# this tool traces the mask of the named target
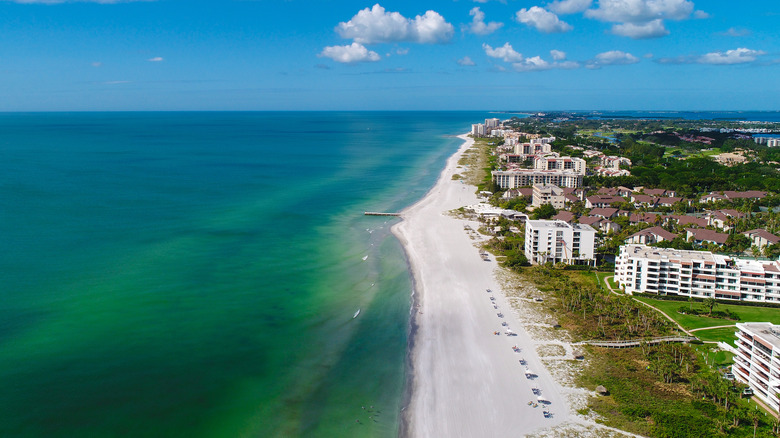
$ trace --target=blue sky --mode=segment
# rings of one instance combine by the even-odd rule
[[[0,111],[169,110],[545,110],[563,109],[778,110],[780,99],[780,4],[774,1],[668,0],[491,0],[385,1],[379,2],[303,0],[162,0],[128,1],[0,0]]]

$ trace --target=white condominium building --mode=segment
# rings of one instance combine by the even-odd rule
[[[566,199],[563,190],[557,186],[553,185],[536,184],[533,186],[532,203],[533,207],[539,207],[546,204],[551,204],[556,209],[563,209]]]
[[[754,395],[770,406],[774,412],[779,412],[780,406],[780,326],[765,322],[766,323],[737,323],[736,339],[735,344],[737,351],[732,368],[732,372],[737,380],[748,385],[753,391]]]
[[[551,153],[551,145],[544,143],[514,143],[514,154],[519,155],[531,155],[544,154]]]
[[[490,119],[485,119],[485,125],[487,129],[496,128],[498,127],[500,123],[500,119],[496,118],[492,118]]]
[[[483,124],[472,124],[472,130],[471,132],[472,136],[477,137],[484,137],[486,134],[486,126]]]
[[[535,184],[551,184],[560,187],[577,188],[582,186],[584,176],[570,170],[554,170],[519,169],[508,171],[492,171],[492,180],[502,189],[510,189],[531,186]]]
[[[594,248],[596,231],[588,225],[572,224],[559,220],[527,220],[525,227],[525,255],[531,264],[542,264],[548,262],[557,263],[561,262],[569,264],[583,263],[592,264],[594,260]]]
[[[586,161],[580,158],[545,156],[537,156],[534,160],[534,168],[538,170],[569,170],[584,176],[586,173]]]
[[[712,298],[728,300],[770,302],[780,301],[780,261],[762,261],[725,256],[705,251],[693,251],[651,247],[643,245],[623,245],[620,249],[615,268],[615,280],[627,293],[642,292],[663,295],[669,294],[701,298]]]
[[[556,137],[538,137],[530,139],[530,143],[533,145],[538,144],[543,144],[547,145],[556,140]]]

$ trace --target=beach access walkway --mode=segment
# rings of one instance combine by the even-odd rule
[[[698,338],[691,336],[669,336],[646,339],[624,340],[609,341],[599,340],[593,340],[583,341],[572,344],[573,345],[588,345],[605,348],[625,348],[638,347],[643,344],[648,345],[655,345],[665,343],[687,343],[698,340]]]

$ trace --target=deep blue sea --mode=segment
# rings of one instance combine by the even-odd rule
[[[422,197],[434,183],[446,160],[462,143],[454,137],[491,114],[460,112],[213,113],[66,113],[0,114],[0,234],[3,244],[0,262],[0,437],[396,437],[403,394],[411,282],[400,245],[387,231],[395,219],[362,216],[365,210],[398,211]]]

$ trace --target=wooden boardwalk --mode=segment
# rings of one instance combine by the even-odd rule
[[[648,345],[654,345],[664,343],[688,343],[699,339],[691,336],[669,336],[667,337],[663,337],[648,339],[627,340],[615,341],[608,341],[594,340],[584,341],[573,344],[574,345],[590,345],[605,348],[626,348],[639,347],[641,343]]]

